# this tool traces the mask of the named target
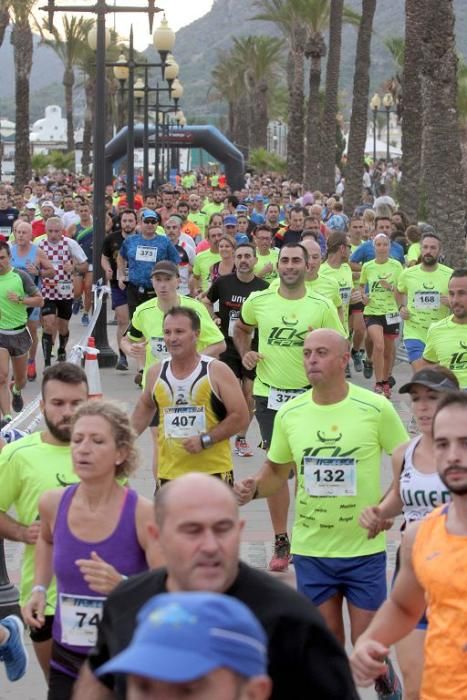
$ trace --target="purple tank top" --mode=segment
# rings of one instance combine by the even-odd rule
[[[109,538],[96,542],[85,542],[75,537],[70,530],[67,521],[69,508],[79,483],[65,489],[59,505],[54,530],[53,567],[57,582],[57,603],[53,625],[53,639],[64,648],[79,654],[86,655],[94,644],[97,636],[97,625],[102,613],[102,606],[105,596],[90,589],[75,563],[76,559],[89,559],[92,551],[96,552],[102,559],[113,566],[119,573],[128,576],[142,572],[148,569],[144,551],[138,541],[136,528],[135,515],[138,496],[134,490],[126,489],[125,499],[117,526]]]

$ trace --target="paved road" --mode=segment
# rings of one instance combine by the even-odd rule
[[[265,501],[254,501],[243,509],[246,522],[241,553],[243,559],[253,566],[265,569],[272,553],[272,537],[269,517]],[[46,687],[33,654],[32,647],[30,650],[31,663],[26,678],[14,684],[7,684],[4,669],[0,669],[0,700],[43,700],[46,696]],[[109,369],[101,371],[102,386],[105,397],[120,401],[131,411],[137,400],[139,393],[133,382],[134,371],[124,373]],[[148,431],[139,439],[140,457],[140,467],[131,481],[133,487],[140,493],[148,497],[152,496],[154,489],[151,467],[152,446]],[[256,449],[254,457],[245,459],[235,457],[235,478],[242,478],[253,473],[261,466],[264,454],[260,449]],[[9,543],[7,547],[7,566],[12,581],[18,582],[21,557],[21,545]],[[392,575],[394,557],[398,539],[397,523],[388,536],[388,549],[389,559],[388,578]],[[410,377],[410,369],[406,363],[400,362],[396,365],[395,375],[399,386]],[[71,324],[70,347],[81,339],[83,328],[75,316]],[[393,402],[407,424],[409,418],[406,403],[396,394]],[[382,487],[386,488],[391,480],[389,459],[385,458],[383,462]],[[27,401],[33,400],[39,390],[39,381],[27,385],[24,395]],[[259,434],[255,421],[248,435],[251,446],[259,444]],[[294,586],[293,566],[287,574],[274,574]],[[361,374],[354,373],[355,382],[371,389],[371,383],[363,378]],[[362,700],[372,700],[376,697],[373,690],[366,690],[361,693]],[[115,347],[115,326],[108,325],[110,343]]]

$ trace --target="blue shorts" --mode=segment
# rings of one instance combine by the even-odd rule
[[[404,339],[404,343],[405,347],[408,357],[409,362],[411,363],[422,358],[425,347],[425,343],[418,339]]]
[[[374,611],[378,609],[386,599],[387,594],[386,573],[386,552],[381,552],[371,555],[343,558],[313,557],[293,554],[293,560],[297,581],[297,589],[311,600],[315,605],[319,606],[340,592],[354,606],[365,610]]]
[[[117,286],[111,288],[111,292],[112,310],[114,310],[119,307],[128,304],[127,293],[126,289],[122,290]]]
[[[30,313],[28,313],[28,321],[40,321],[41,317],[41,309],[38,307],[33,307],[35,308],[31,308]]]

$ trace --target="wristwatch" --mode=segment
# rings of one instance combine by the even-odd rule
[[[213,445],[213,440],[211,436],[207,433],[202,433],[200,436],[201,445],[203,449],[207,449]]]

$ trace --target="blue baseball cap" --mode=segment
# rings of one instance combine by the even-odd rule
[[[141,218],[144,222],[144,220],[149,218],[153,218],[157,220],[157,222],[160,222],[160,216],[156,211],[149,209],[144,209],[141,215]]]
[[[240,204],[236,207],[236,212],[239,214],[248,212],[248,208],[246,205]]]
[[[264,202],[264,196],[260,194],[256,194],[258,195],[255,195],[254,200],[256,202]]]
[[[248,607],[233,597],[215,593],[193,592],[160,594],[150,599],[138,614],[136,630],[129,646],[123,651],[98,669],[95,675],[100,676],[110,673],[132,674],[172,683],[187,682],[200,678],[219,668],[226,668],[247,678],[267,674],[267,634]]]
[[[223,222],[224,226],[236,226],[237,224],[237,217],[234,215],[228,215],[224,217]]]
[[[243,244],[247,243],[251,243],[251,242],[247,235],[243,233],[239,233],[235,234],[235,239],[237,246]]]

